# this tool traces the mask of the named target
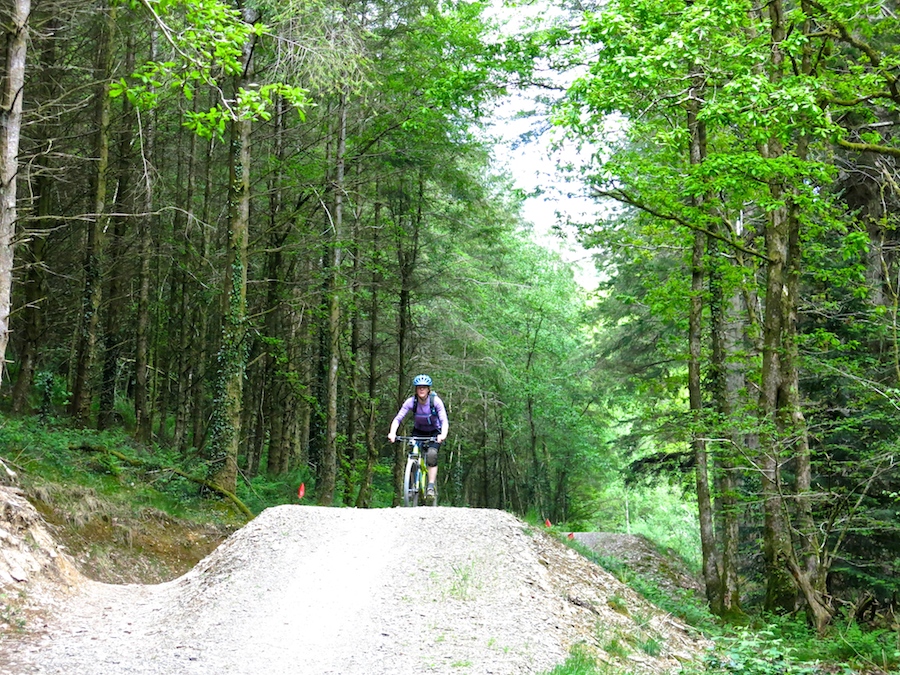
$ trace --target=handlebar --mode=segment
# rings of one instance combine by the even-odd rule
[[[396,440],[399,441],[409,442],[411,444],[418,442],[437,442],[437,436],[427,437],[403,436],[396,436]]]

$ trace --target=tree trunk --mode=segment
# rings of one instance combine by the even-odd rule
[[[340,299],[343,223],[344,161],[346,148],[347,103],[346,94],[341,93],[338,112],[338,135],[335,162],[333,231],[333,245],[331,253],[328,300],[328,367],[326,377],[326,435],[320,470],[320,480],[317,486],[317,500],[320,505],[329,505],[333,504],[337,472],[337,419],[339,356],[341,329],[341,314]]]
[[[411,268],[402,263],[403,257],[402,251],[398,251],[401,259],[400,271],[401,279],[401,287],[399,295],[397,349],[398,353],[397,366],[397,385],[398,383],[395,411],[402,405],[407,390],[406,383],[406,358],[407,344],[410,330],[409,326],[410,298],[409,284],[410,280],[407,274],[411,272]],[[394,443],[393,481],[395,488],[392,506],[398,506],[402,501],[404,473],[405,469],[406,453],[402,444]]]
[[[404,177],[399,178],[401,185],[397,191],[399,195],[392,205],[392,219],[398,224],[396,238],[398,269],[400,284],[398,310],[398,332],[397,341],[398,349],[397,410],[405,399],[410,386],[406,376],[411,353],[410,343],[412,338],[411,317],[413,277],[418,258],[423,180],[419,175],[417,200],[419,213],[413,213],[409,203],[408,188],[402,184]],[[395,490],[393,506],[401,504],[403,488],[402,484],[406,458],[406,453],[403,447],[395,444],[393,474]],[[409,231],[402,227],[401,223],[409,223]]]
[[[547,518],[547,501],[550,484],[546,479],[547,469],[539,454],[539,441],[534,408],[535,404],[531,381],[533,373],[533,363],[537,349],[538,337],[542,327],[544,316],[541,311],[533,335],[529,337],[529,343],[525,368],[525,372],[528,379],[528,390],[526,394],[526,409],[529,434],[529,453],[531,457],[532,486],[531,495],[535,508],[541,518]]]
[[[736,355],[740,349],[741,327],[736,318],[742,316],[741,294],[735,291],[728,301],[725,297],[721,267],[729,265],[719,253],[715,240],[711,238],[708,245],[708,257],[711,262],[710,278],[711,356],[710,373],[712,398],[717,412],[724,425],[718,435],[730,439],[730,443],[720,443],[715,460],[716,492],[715,508],[716,536],[720,576],[720,615],[724,617],[736,617],[741,615],[738,569],[738,547],[739,541],[737,489],[738,483],[733,460],[734,449],[745,447],[744,435],[740,430],[741,423],[735,416],[740,408],[739,396],[747,385]]]
[[[197,166],[197,135],[188,132],[187,157],[184,166],[179,162],[178,200],[179,204],[173,220],[174,239],[176,243],[175,268],[172,275],[176,285],[175,299],[177,311],[173,337],[178,341],[177,352],[174,360],[176,377],[175,388],[175,421],[172,444],[182,453],[187,450],[191,422],[192,390],[195,363],[192,357],[192,343],[197,339],[196,328],[187,318],[191,316],[192,279],[189,272],[191,265],[191,237],[194,227],[192,218]],[[179,128],[179,138],[184,136],[184,128]]]
[[[139,116],[139,124],[143,125],[142,134],[143,141],[142,148],[143,215],[138,219],[138,257],[139,261],[138,280],[137,318],[135,341],[135,373],[134,400],[136,432],[137,439],[143,442],[149,442],[152,436],[152,417],[150,407],[150,390],[149,386],[150,364],[150,290],[152,235],[155,218],[152,214],[154,210],[154,186],[150,170],[154,163],[155,127],[155,113],[151,110],[146,112],[146,122]],[[151,28],[149,57],[152,61],[156,56],[156,31]]]
[[[24,305],[22,309],[22,341],[19,348],[19,370],[12,396],[12,408],[14,413],[20,413],[29,409],[29,400],[38,360],[39,347],[44,329],[44,305],[48,291],[44,260],[47,232],[52,229],[50,219],[52,211],[52,182],[48,172],[50,162],[48,156],[53,143],[48,121],[37,125],[35,136],[37,151],[35,177],[30,187],[33,196],[32,209],[36,224],[22,243],[24,247]],[[40,55],[40,77],[35,86],[37,97],[42,101],[52,101],[59,95],[59,86],[56,45],[59,21],[51,16],[43,27]],[[4,172],[0,185],[7,186]],[[14,61],[7,57],[7,64]],[[0,130],[6,126],[0,123]],[[0,364],[3,357],[0,353]]]
[[[92,391],[91,381],[98,339],[102,293],[102,272],[104,248],[104,235],[107,219],[106,208],[109,162],[109,141],[110,107],[109,84],[112,73],[113,36],[117,8],[104,3],[101,13],[98,44],[99,48],[96,68],[95,119],[97,125],[95,151],[97,160],[93,180],[93,212],[87,227],[84,260],[84,276],[80,322],[76,352],[76,360],[72,393],[71,409],[76,425],[85,426],[91,414]]]
[[[134,396],[136,437],[143,442],[149,442],[152,436],[152,417],[150,407],[150,288],[153,217],[152,216],[153,186],[149,175],[145,175],[144,201],[145,211],[138,224],[138,240],[139,262],[137,316],[135,353],[135,383]],[[144,144],[145,162],[149,164],[152,154],[152,145]],[[147,125],[145,131],[151,138],[153,130],[151,125]]]
[[[802,257],[799,208],[796,200],[792,200],[789,212],[788,266],[785,299],[785,392],[784,397],[791,436],[795,439],[794,454],[796,465],[796,523],[793,529],[796,533],[795,554],[789,561],[790,570],[805,600],[809,621],[821,634],[834,616],[834,611],[827,601],[826,581],[828,572],[824,554],[824,543],[820,542],[813,516],[811,503],[812,471],[807,423],[802,411],[799,378],[799,349],[797,337],[797,309],[799,305]],[[803,50],[801,69],[808,77],[812,70],[810,49],[808,42]],[[796,154],[802,161],[808,158],[808,138],[802,135],[798,140]],[[803,28],[805,35],[811,31],[808,19]],[[809,8],[804,1],[801,5],[809,17]]]
[[[6,352],[9,336],[16,214],[18,158],[22,118],[22,107],[30,6],[30,0],[12,0],[4,13],[5,70],[2,74],[0,94],[0,385],[3,381]]]
[[[688,370],[689,401],[694,427],[691,441],[695,462],[695,475],[698,504],[703,574],[707,599],[714,614],[722,614],[721,579],[719,553],[716,544],[713,509],[710,486],[708,450],[703,429],[703,406],[700,362],[702,357],[702,327],[704,271],[703,258],[705,253],[706,235],[695,231],[692,261],[692,288],[689,313],[689,346],[690,356]]]
[[[785,517],[781,468],[785,453],[782,443],[784,401],[781,396],[785,385],[784,344],[786,305],[791,300],[784,298],[789,261],[789,219],[785,206],[770,210],[767,216],[765,242],[767,262],[765,310],[763,324],[763,356],[759,402],[761,427],[761,476],[764,511],[764,550],[767,578],[766,609],[792,611],[796,602],[796,589],[784,566],[791,557],[789,527]],[[774,0],[768,6],[772,42],[770,72],[773,80],[780,79],[784,58],[780,47],[786,35],[781,0]],[[783,155],[783,147],[773,137],[760,149],[765,158],[774,159]],[[785,189],[779,180],[773,178],[768,186],[774,204],[784,200]]]
[[[100,396],[100,408],[98,418],[98,429],[108,429],[115,424],[115,406],[118,370],[124,335],[125,310],[123,277],[125,273],[124,265],[125,239],[127,219],[124,214],[131,211],[132,190],[131,185],[133,133],[133,105],[125,96],[122,105],[122,126],[118,140],[117,184],[115,190],[115,204],[111,236],[109,243],[109,271],[105,294],[107,299],[104,333],[103,363]],[[128,35],[126,51],[126,72],[134,72],[134,36]]]
[[[368,411],[366,429],[366,463],[359,482],[359,490],[355,506],[359,508],[367,508],[371,506],[372,488],[375,467],[379,454],[377,439],[377,431],[379,427],[377,397],[378,329],[379,289],[383,279],[377,267],[372,275],[371,294],[371,304],[369,314],[368,392],[367,401]],[[374,212],[372,251],[373,260],[379,258],[378,234],[381,223],[381,202],[376,202]]]
[[[688,375],[689,404],[693,426],[691,443],[695,462],[695,476],[698,504],[702,562],[702,567],[707,599],[714,613],[720,614],[722,610],[720,561],[715,538],[713,507],[710,487],[708,450],[705,438],[708,434],[705,428],[701,365],[702,349],[703,300],[705,276],[704,256],[706,252],[707,236],[697,229],[694,234],[691,269],[691,288],[689,312],[689,352]],[[690,142],[689,151],[690,164],[695,167],[701,165],[706,157],[706,131],[704,123],[698,119],[699,111],[699,93],[694,90],[702,85],[702,77],[692,66],[692,82],[687,110],[687,125]],[[694,206],[699,209],[703,204],[703,197],[693,197]]]
[[[290,425],[287,408],[290,388],[285,371],[290,367],[287,345],[278,338],[283,335],[286,309],[283,302],[284,284],[284,257],[282,252],[290,230],[290,222],[279,225],[282,209],[281,169],[284,159],[284,100],[279,100],[276,105],[275,125],[272,154],[275,165],[268,182],[269,204],[269,240],[266,262],[266,336],[269,340],[264,348],[266,352],[263,358],[262,372],[264,395],[262,404],[268,410],[267,423],[261,426],[268,429],[268,450],[266,470],[268,475],[273,477],[281,475],[287,471],[290,463],[291,448]]]
[[[207,360],[210,344],[210,305],[202,300],[207,296],[204,290],[200,302],[195,303],[192,323],[196,328],[196,338],[192,344],[191,351],[193,358],[194,375],[192,385],[192,432],[193,446],[199,450],[204,447],[209,408],[207,402],[208,388],[206,382]],[[204,190],[201,213],[198,248],[200,266],[205,269],[205,262],[209,259],[210,239],[206,230],[206,223],[210,222],[212,184],[212,168],[215,143],[211,137],[206,146],[204,173]]]
[[[351,505],[356,487],[353,482],[357,467],[357,437],[361,399],[359,388],[360,375],[359,370],[359,358],[361,335],[361,323],[359,303],[361,266],[360,265],[360,248],[359,244],[361,215],[357,207],[353,219],[352,246],[350,253],[352,261],[352,275],[348,303],[352,310],[350,317],[350,352],[348,394],[346,422],[346,456],[342,459],[343,475],[343,488],[342,505]]]
[[[243,382],[246,365],[246,330],[247,252],[249,233],[250,201],[250,119],[232,119],[229,155],[229,232],[224,294],[222,334],[218,360],[220,370],[214,407],[214,417],[211,443],[212,465],[215,472],[214,483],[232,493],[236,489],[239,447],[241,438],[241,422]],[[249,76],[252,41],[248,41],[243,50],[243,72],[235,78],[234,87],[235,92],[243,86]],[[249,10],[245,15],[245,20],[251,21]]]

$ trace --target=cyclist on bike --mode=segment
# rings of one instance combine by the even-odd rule
[[[405,401],[392,422],[388,437],[391,443],[395,442],[399,426],[410,411],[414,410],[413,437],[436,437],[436,441],[428,442],[425,455],[428,480],[426,494],[426,503],[430,505],[435,501],[435,485],[437,477],[437,458],[440,445],[446,439],[449,429],[449,424],[445,406],[441,398],[431,390],[433,380],[430,376],[423,374],[416,376],[413,380],[415,395]]]

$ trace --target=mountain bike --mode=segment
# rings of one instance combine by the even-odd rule
[[[417,506],[421,503],[425,505],[425,499],[427,484],[427,470],[425,464],[425,443],[436,441],[436,437],[427,438],[423,437],[397,436],[397,440],[406,443],[410,446],[404,475],[404,487],[403,500],[404,506]],[[437,506],[437,494],[435,485],[435,498],[432,505]]]

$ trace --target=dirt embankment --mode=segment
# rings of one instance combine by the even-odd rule
[[[138,673],[158,675],[174,673],[317,673],[385,675],[406,671],[464,674],[543,673],[564,661],[573,645],[581,644],[600,659],[632,672],[669,673],[702,653],[705,644],[684,625],[650,605],[603,570],[551,537],[500,511],[449,508],[365,510],[286,506],[269,509],[232,535],[185,575],[164,583],[115,585],[89,581],[43,531],[39,516],[10,516],[12,511],[29,512],[28,503],[0,487],[0,497],[16,504],[4,512],[0,585],[7,597],[23,591],[43,613],[31,616],[23,630],[6,629],[0,642],[0,673]],[[34,565],[5,552],[29,549]],[[10,560],[29,573],[19,581],[10,571]]]

